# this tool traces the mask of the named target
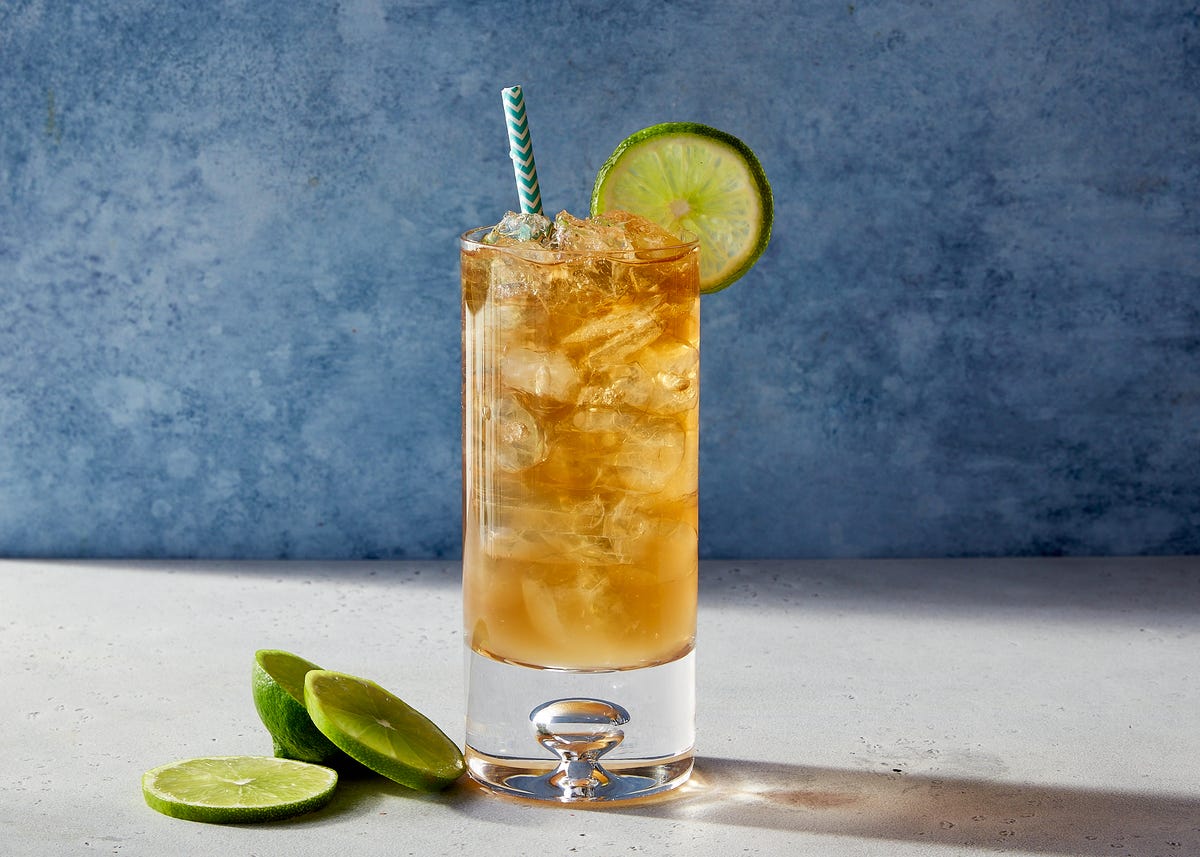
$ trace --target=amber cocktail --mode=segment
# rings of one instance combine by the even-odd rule
[[[514,215],[498,228],[473,230],[462,237],[464,424],[464,627],[468,650],[467,758],[473,777],[500,791],[559,800],[604,800],[653,793],[682,783],[691,771],[694,733],[693,652],[696,612],[699,341],[699,250],[696,242],[681,240],[643,219],[613,211],[598,221],[579,221],[563,213],[553,225]]]

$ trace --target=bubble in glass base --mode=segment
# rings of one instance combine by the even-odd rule
[[[513,796],[566,803],[630,800],[670,791],[687,781],[693,766],[694,724],[694,653],[664,664],[631,670],[585,671],[546,670],[508,664],[468,652],[468,709],[466,759],[471,776],[489,789]]]

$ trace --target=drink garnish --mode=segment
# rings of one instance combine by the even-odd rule
[[[188,759],[161,766],[146,772],[142,779],[143,796],[150,807],[166,815],[187,820],[212,823],[248,823],[278,820],[318,809],[328,803],[338,782],[338,775],[333,769],[296,760],[259,756],[231,756]]]
[[[314,726],[304,704],[304,677],[310,670],[321,669],[315,664],[291,653],[279,650],[260,650],[255,653],[255,663],[253,671],[253,698],[256,710],[272,738],[276,756],[340,767],[345,764],[355,764]]]
[[[710,293],[724,289],[745,274],[764,251],[770,238],[773,216],[773,196],[763,168],[751,149],[739,139],[723,131],[699,123],[671,122],[648,127],[623,140],[599,170],[592,194],[590,211],[594,216],[615,210],[632,212],[656,222],[674,234],[690,233],[698,238],[700,245],[701,292]]]
[[[305,676],[305,704],[315,726],[345,753],[381,775],[410,788],[425,791],[439,791],[453,783],[466,770],[461,751],[432,721],[374,682],[334,671],[313,670]]]

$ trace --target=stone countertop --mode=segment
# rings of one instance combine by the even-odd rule
[[[332,803],[320,812],[265,826],[216,826],[169,819],[144,806],[139,783],[143,770],[191,755],[270,754],[272,745],[254,710],[249,686],[254,649],[290,649],[324,666],[370,677],[414,704],[461,742],[464,707],[457,562],[0,561],[0,724],[4,775],[0,780],[0,851],[9,857],[53,854],[226,855],[692,854],[928,855],[992,854],[1195,857],[1200,848],[1200,558],[706,562],[703,567],[698,649],[699,757],[694,782],[662,802],[600,810],[536,806],[487,796],[464,780],[442,795],[418,795],[376,777],[344,778]]]

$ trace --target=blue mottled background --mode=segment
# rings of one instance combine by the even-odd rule
[[[623,136],[672,118],[707,122],[738,134],[758,152],[777,193],[776,237],[758,266],[735,288],[703,300],[702,553],[708,557],[1200,553],[1200,6],[1196,2],[1083,0],[598,3],[231,0],[227,2],[4,0],[0,3],[0,554],[81,556],[456,557],[460,540],[460,402],[456,234],[516,205],[499,98],[501,86],[524,83],[546,206],[583,210],[596,168]]]

